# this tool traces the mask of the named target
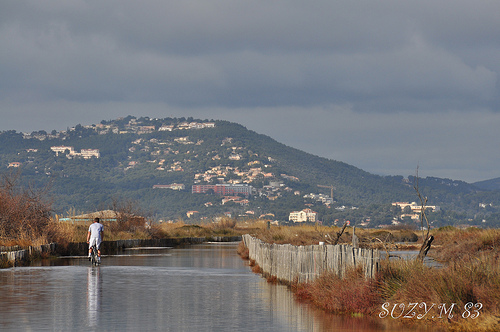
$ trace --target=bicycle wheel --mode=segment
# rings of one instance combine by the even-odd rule
[[[98,262],[97,256],[98,256],[96,247],[94,246],[92,246],[91,260],[91,264],[95,266],[99,263]]]

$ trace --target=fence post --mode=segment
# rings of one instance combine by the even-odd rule
[[[345,277],[348,267],[362,266],[366,277],[372,278],[379,269],[380,255],[380,251],[373,249],[356,249],[349,245],[325,245],[295,246],[288,244],[279,245],[265,243],[245,233],[242,239],[249,252],[249,258],[255,261],[261,268],[263,275],[275,276],[279,281],[287,283],[302,282],[307,282],[312,281],[320,276],[323,272],[330,271],[335,273],[341,278]]]

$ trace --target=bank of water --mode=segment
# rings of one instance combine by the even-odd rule
[[[419,251],[417,250],[400,250],[398,251],[390,251],[389,254],[391,260],[397,260],[395,259],[406,260],[414,260],[418,257]],[[442,268],[443,264],[437,261],[433,258],[429,256],[425,256],[423,262],[426,265],[430,267],[438,268]],[[387,254],[384,252],[382,252],[382,257],[385,258]]]
[[[101,267],[92,267],[86,258],[78,256],[37,261],[33,266],[11,268],[0,270],[0,291],[2,302],[0,313],[0,330],[5,331],[51,330],[56,331],[262,331],[400,331],[399,327],[379,318],[357,318],[346,316],[328,315],[297,302],[290,291],[284,286],[268,284],[263,278],[251,272],[247,264],[236,253],[237,243],[211,243],[172,248],[138,248],[123,250],[111,256],[103,256]]]

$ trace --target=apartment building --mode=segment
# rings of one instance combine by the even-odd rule
[[[412,213],[420,213],[421,211],[421,205],[420,205],[415,202],[407,203],[409,202],[395,202],[391,204],[394,206],[399,206],[403,211],[406,207],[410,207]],[[428,205],[430,206],[425,206],[425,209],[429,209],[433,212],[441,211],[440,210],[440,206],[432,206]]]
[[[293,221],[294,223],[301,222],[314,222],[318,221],[318,213],[310,209],[303,209],[305,210],[291,212],[289,215],[289,221]]]
[[[55,152],[57,157],[60,153],[68,153],[69,158],[75,156],[79,156],[85,159],[89,159],[93,157],[99,158],[100,154],[99,149],[82,149],[80,153],[76,152],[73,147],[67,146],[52,146],[50,149]]]
[[[206,193],[212,190],[215,194],[223,196],[229,196],[241,194],[245,195],[247,197],[251,195],[253,191],[253,187],[249,185],[245,184],[217,184],[213,185],[192,185],[192,193]]]

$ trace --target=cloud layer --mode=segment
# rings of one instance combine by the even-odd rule
[[[497,19],[500,3],[492,1],[334,1],[174,1],[20,1],[0,3],[0,111],[3,119],[0,130],[63,129],[76,123],[92,123],[129,114],[155,116],[194,116],[235,120],[258,132],[267,134],[285,143],[326,157],[344,161],[375,173],[408,175],[409,164],[413,172],[417,162],[428,165],[430,175],[474,181],[498,176],[499,160],[482,147],[496,148],[500,139],[493,128],[499,121],[500,25]]]

